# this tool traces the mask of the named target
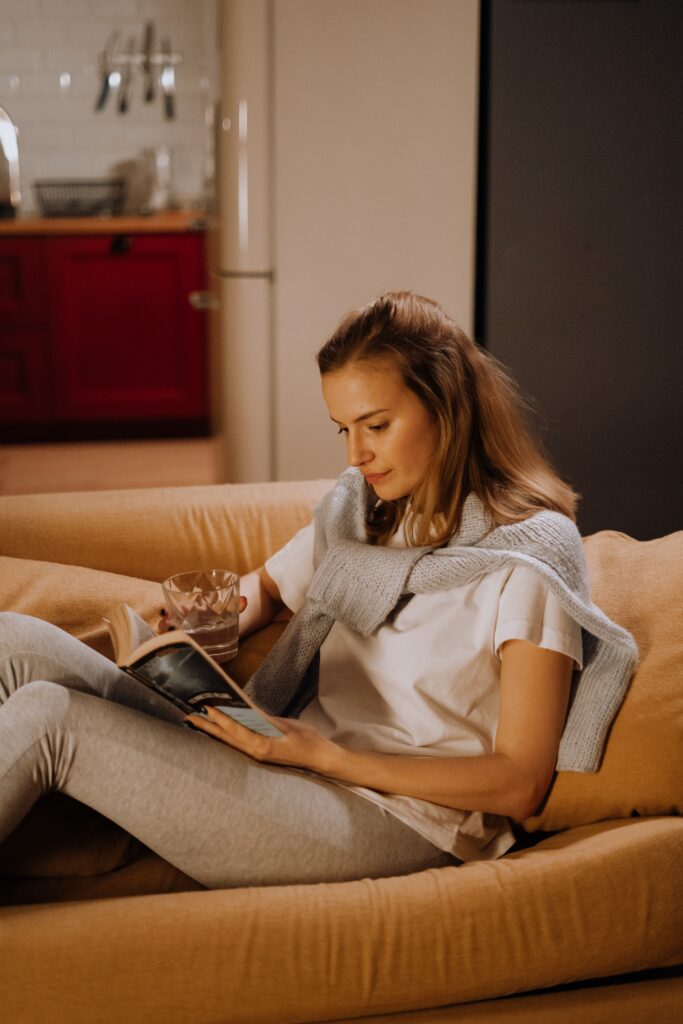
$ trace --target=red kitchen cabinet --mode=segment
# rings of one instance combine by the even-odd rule
[[[190,293],[205,289],[204,235],[191,233],[85,235],[0,239],[0,344],[3,441],[14,435],[40,439],[41,424],[45,437],[143,436],[147,433],[206,433],[209,421],[206,316],[190,304]]]
[[[31,238],[9,238],[0,240],[0,423],[28,423],[40,420],[48,403],[47,361],[48,357],[44,327],[45,313],[43,286],[44,278],[41,247]]]

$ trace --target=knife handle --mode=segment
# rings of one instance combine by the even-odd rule
[[[100,93],[95,106],[96,111],[102,110],[104,108],[109,92],[109,75],[108,73],[103,76]]]

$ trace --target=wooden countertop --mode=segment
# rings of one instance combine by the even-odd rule
[[[43,235],[87,235],[96,234],[171,233],[205,231],[209,228],[209,219],[199,210],[179,210],[167,211],[146,216],[134,215],[65,218],[57,217],[28,216],[11,219],[0,219],[0,236]]]

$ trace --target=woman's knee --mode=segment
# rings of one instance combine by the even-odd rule
[[[9,611],[2,611],[0,614],[0,643],[4,642],[6,638],[11,638],[18,632],[23,630],[25,620],[29,617],[20,613]]]
[[[55,726],[60,726],[65,723],[73,703],[71,692],[65,686],[46,680],[37,680],[27,683],[11,695],[2,712],[3,716],[9,714],[19,721],[30,722],[33,729],[41,733]]]
[[[45,621],[30,615],[9,611],[1,611],[0,616],[0,655],[6,655],[18,647],[23,648],[27,642],[33,644],[38,636],[42,633],[50,633],[56,628]]]
[[[13,612],[1,612],[0,617],[0,702],[6,700],[10,694],[34,680],[50,679],[61,683],[61,678],[54,678],[55,670],[63,675],[72,658],[65,641],[73,642],[73,638],[52,624],[32,616]]]

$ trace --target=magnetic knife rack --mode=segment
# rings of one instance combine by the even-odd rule
[[[95,106],[97,112],[105,107],[110,92],[117,92],[116,100],[119,113],[126,113],[130,108],[133,79],[141,74],[144,81],[144,99],[146,103],[154,101],[157,91],[161,93],[165,117],[169,120],[175,118],[175,97],[176,93],[175,68],[184,61],[182,54],[172,50],[169,37],[161,35],[160,49],[155,49],[155,28],[153,22],[147,22],[145,27],[142,48],[137,48],[134,36],[130,36],[125,50],[119,48],[120,31],[112,31],[103,51],[97,56],[101,77],[100,91]]]

